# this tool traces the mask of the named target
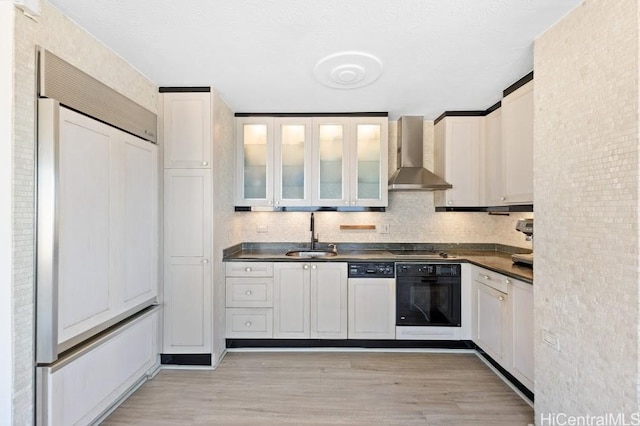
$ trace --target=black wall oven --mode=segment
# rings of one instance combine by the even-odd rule
[[[420,326],[461,327],[461,265],[453,263],[438,264],[430,263],[396,263],[396,326]]]

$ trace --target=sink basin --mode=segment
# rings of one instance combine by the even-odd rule
[[[285,256],[296,257],[308,258],[319,257],[332,257],[337,255],[337,252],[329,250],[293,250],[287,252]]]

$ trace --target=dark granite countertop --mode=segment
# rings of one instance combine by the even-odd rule
[[[223,261],[302,262],[328,262],[387,261],[400,262],[404,261],[455,262],[466,262],[533,284],[533,268],[525,265],[514,264],[511,259],[511,253],[528,253],[526,249],[496,244],[429,244],[417,243],[413,244],[383,243],[346,243],[338,244],[338,255],[330,257],[298,258],[286,256],[285,253],[290,250],[301,250],[308,249],[308,245],[297,243],[243,243],[225,249],[223,255]],[[424,257],[418,254],[414,255],[397,255],[390,251],[405,250],[409,253],[413,250],[431,250],[437,253],[444,252],[449,256],[445,258]],[[319,244],[318,248],[326,248],[326,244]]]

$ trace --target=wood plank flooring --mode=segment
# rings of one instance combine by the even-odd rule
[[[215,371],[163,370],[152,380],[146,383],[105,420],[104,426],[141,425],[411,425],[449,426],[466,425],[515,426],[533,424],[533,410],[473,354],[462,353],[295,352],[235,352],[227,354]]]

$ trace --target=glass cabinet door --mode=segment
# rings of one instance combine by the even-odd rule
[[[352,172],[352,205],[387,206],[387,184],[388,168],[387,164],[388,128],[386,118],[373,117],[369,119],[364,118],[355,123],[355,131],[354,156],[356,160]]]
[[[273,205],[273,196],[272,192],[273,182],[273,141],[272,118],[247,117],[247,118],[237,118],[238,151],[237,178],[237,206],[261,206]]]
[[[345,172],[348,159],[349,134],[350,128],[346,119],[342,118],[317,118],[313,120],[314,130],[314,141],[316,145],[314,149],[314,172],[313,205],[322,206],[343,206],[349,204],[348,191],[348,177]]]
[[[310,191],[312,126],[311,118],[275,118],[275,125],[275,206],[298,206],[311,204]]]

